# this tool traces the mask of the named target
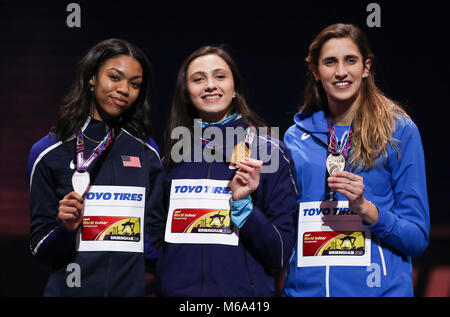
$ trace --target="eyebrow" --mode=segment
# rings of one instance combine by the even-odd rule
[[[195,72],[188,77],[190,78],[195,75],[199,74],[200,75],[206,75],[207,72],[202,71],[199,71]],[[215,69],[210,72],[215,73],[222,71],[224,71],[230,73],[230,72],[223,68],[217,68]]]
[[[359,59],[359,56],[358,55],[350,54],[349,55],[345,55],[344,57],[345,59],[350,58],[355,58]],[[325,57],[321,60],[322,62],[328,60],[328,59],[332,59],[336,60],[337,59],[336,56],[329,56]]]
[[[108,70],[111,70],[118,72],[121,75],[125,77],[125,74],[123,72],[116,68],[113,67]],[[131,79],[143,78],[143,76],[139,75],[137,75],[130,78]]]

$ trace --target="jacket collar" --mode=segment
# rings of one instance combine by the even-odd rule
[[[224,125],[229,122],[235,120],[240,119],[241,117],[241,115],[237,113],[234,113],[234,114],[218,122],[207,122],[196,119],[195,120],[196,124],[201,124],[202,129],[203,128],[206,128],[210,126],[217,126]]]
[[[89,115],[88,117],[84,123],[81,128],[82,133],[89,138],[99,141],[103,139],[108,132],[112,129],[114,129],[113,134],[113,138],[117,135],[118,135],[120,128],[117,126],[114,127],[109,125],[106,122],[97,120],[93,118]]]
[[[327,119],[323,111],[312,112],[304,113],[297,113],[294,117],[294,121],[296,125],[307,132],[312,134],[319,133],[328,133],[328,124]]]

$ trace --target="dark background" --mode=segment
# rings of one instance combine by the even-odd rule
[[[29,230],[28,181],[26,175],[26,164],[31,146],[48,132],[55,119],[58,106],[73,82],[76,64],[91,46],[102,40],[114,37],[129,40],[143,49],[153,65],[156,92],[150,117],[154,128],[154,138],[161,147],[178,69],[185,57],[201,46],[209,44],[224,45],[238,63],[245,82],[247,99],[251,107],[263,117],[270,126],[279,127],[281,137],[293,122],[292,117],[301,103],[307,68],[304,62],[310,41],[324,27],[339,22],[356,24],[366,32],[376,57],[375,64],[376,82],[386,95],[401,103],[416,123],[421,132],[426,158],[428,189],[432,225],[430,246],[424,255],[414,262],[416,296],[435,294],[431,290],[436,268],[449,269],[450,218],[447,209],[449,141],[448,134],[449,81],[448,14],[442,1],[413,2],[409,1],[376,1],[381,7],[381,27],[369,28],[366,23],[368,1],[246,1],[22,1],[0,0],[0,248],[1,252],[0,277],[0,296],[40,296],[46,281],[47,268],[31,256],[28,245]],[[77,2],[81,8],[81,28],[70,28],[66,25],[67,5],[71,2]]]

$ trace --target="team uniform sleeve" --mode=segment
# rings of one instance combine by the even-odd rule
[[[155,150],[158,154],[159,156],[160,154],[160,152],[159,147],[154,139],[150,137],[147,141],[147,144],[154,149],[155,149]]]
[[[392,175],[392,184],[394,192],[394,203],[391,210],[382,210],[378,205],[379,211],[379,217],[377,223],[367,227],[378,237],[384,242],[405,254],[414,257],[418,257],[424,252],[428,245],[429,239],[429,228],[430,224],[426,182],[424,153],[419,132],[415,124],[411,121],[407,121],[394,133],[394,138],[398,140],[397,144],[400,151],[400,157],[398,157],[396,151],[391,149],[394,152],[389,155],[388,162]]]
[[[279,167],[277,171],[273,173],[262,174],[259,186],[263,186],[262,191],[257,191],[257,195],[263,195],[262,199],[263,203],[259,203],[261,199],[252,195],[253,205],[253,209],[245,222],[240,229],[239,236],[249,249],[253,251],[273,269],[279,269],[288,265],[288,260],[295,242],[296,234],[297,201],[296,197],[295,176],[295,169],[288,149],[280,142],[277,147],[279,154]]]
[[[297,129],[296,125],[294,125],[289,128],[288,129],[285,134],[283,139],[285,147],[290,151],[290,155],[293,157],[292,160],[294,162],[295,159],[299,159],[296,155],[296,150],[301,148],[299,143],[301,138],[300,134],[296,133],[296,129]],[[302,192],[302,188],[303,184],[298,180],[300,179],[296,178],[297,198],[300,198]],[[292,167],[296,172],[296,177],[301,175],[300,170],[301,165],[294,166],[296,165],[294,164],[296,163],[292,163]]]
[[[157,208],[151,208],[149,218],[149,226],[148,228],[150,236],[150,245],[158,252],[162,252],[164,244],[164,239],[166,222],[167,218],[169,200],[170,186],[170,179],[166,172],[165,172],[163,168],[158,181],[160,185],[157,193],[160,205],[157,206]]]
[[[45,262],[51,264],[61,259],[75,249],[76,243],[76,235],[77,231],[71,232],[67,231],[62,224],[57,221],[58,208],[59,200],[56,195],[54,179],[51,174],[51,170],[46,161],[43,159],[37,163],[33,164],[34,168],[30,180],[30,229],[31,233],[30,246],[33,255]],[[32,153],[30,159],[36,156]]]
[[[145,251],[147,272],[152,270],[156,261],[160,255],[157,241],[160,239],[158,230],[154,230],[155,223],[152,220],[155,214],[158,215],[162,213],[164,209],[163,200],[163,191],[164,177],[165,173],[159,158],[156,155],[152,160],[152,166],[147,197],[146,220],[146,226],[145,230],[146,234],[145,241]]]

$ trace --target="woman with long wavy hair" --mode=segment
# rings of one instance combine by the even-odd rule
[[[297,174],[299,209],[298,238],[285,283],[284,295],[290,296],[413,296],[411,257],[421,256],[428,244],[429,224],[429,211],[427,195],[424,157],[419,130],[404,110],[376,87],[374,80],[374,57],[365,34],[357,26],[346,24],[334,24],[322,30],[311,43],[306,61],[310,71],[303,104],[294,118],[295,124],[287,130],[284,139],[294,158]]]

